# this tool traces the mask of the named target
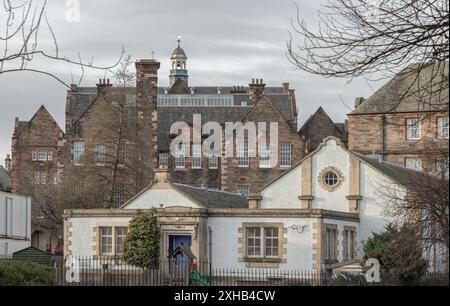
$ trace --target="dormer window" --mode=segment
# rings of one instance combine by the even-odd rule
[[[221,93],[221,89],[219,86],[217,89],[217,94],[220,95]]]

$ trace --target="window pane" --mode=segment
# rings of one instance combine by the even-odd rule
[[[48,161],[52,161],[53,159],[53,150],[49,149],[47,152],[47,159]]]
[[[53,184],[55,184],[55,185],[59,183],[58,170],[54,169],[53,171],[52,169],[52,174]]]
[[[247,198],[249,194],[249,186],[238,186],[238,191],[243,197]]]
[[[200,169],[201,167],[201,145],[197,144],[194,144],[192,147],[192,168],[195,169]]]
[[[127,227],[116,227],[115,230],[115,253],[118,254],[122,254],[122,243],[127,233],[128,229]]]
[[[185,147],[181,145],[182,146],[177,147],[176,150],[175,155],[176,153],[175,160],[175,164],[176,168],[180,169],[184,169],[185,167]]]
[[[100,227],[100,253],[103,254],[112,254],[112,231],[112,227]]]
[[[105,161],[105,146],[102,144],[96,144],[94,148],[94,158],[95,163],[103,164]]]
[[[218,158],[217,156],[213,156],[209,158],[209,163],[208,168],[211,169],[218,169]]]
[[[72,156],[74,164],[75,163],[79,163],[81,160],[81,158],[84,153],[84,142],[82,141],[74,141],[72,145],[72,152],[73,156]]]
[[[251,227],[247,228],[247,255],[250,257],[261,257],[261,241],[262,243],[261,235],[261,228],[254,227]]]
[[[238,166],[243,167],[248,167],[249,165],[248,145],[248,143],[238,143],[237,148],[237,154],[238,162]]]
[[[287,167],[291,166],[291,144],[289,143],[281,143],[280,148],[280,166],[287,166]]]
[[[265,240],[265,256],[268,257],[278,257],[279,254],[278,249],[279,242],[278,235],[278,228],[272,227],[267,227],[269,228],[264,228]]]
[[[449,138],[449,118],[447,117],[441,117],[439,118],[438,119],[438,136],[441,138]]]
[[[407,139],[419,139],[420,137],[420,120],[417,118],[411,118],[406,120],[407,130]]]
[[[269,144],[265,143],[261,143],[259,147],[259,166],[262,167],[269,167],[270,165],[270,153]]]
[[[159,165],[164,167],[168,167],[169,160],[169,156],[168,153],[160,153],[159,156]]]
[[[44,149],[40,149],[39,151],[38,160],[41,161],[46,161],[47,159],[47,151]]]
[[[114,189],[114,207],[119,207],[124,204],[124,186],[120,185],[117,185]]]

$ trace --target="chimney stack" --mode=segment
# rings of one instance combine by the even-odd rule
[[[250,85],[249,83],[250,91],[250,103],[253,105],[255,105],[264,94],[265,86],[264,82],[263,84],[263,79],[252,79],[252,83]]]
[[[166,184],[171,182],[171,179],[170,174],[168,168],[164,166],[160,166],[160,167],[154,170],[154,178],[153,180],[155,184]]]
[[[259,207],[260,202],[262,199],[262,198],[259,193],[252,193],[247,197],[248,203],[248,208],[251,209],[258,209]]]

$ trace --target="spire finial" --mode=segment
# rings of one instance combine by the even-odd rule
[[[180,45],[182,37],[180,33],[177,37],[178,47],[180,47]]]

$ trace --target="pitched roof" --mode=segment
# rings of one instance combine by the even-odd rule
[[[97,87],[77,87],[76,91],[68,93],[66,100],[66,115],[76,121],[81,117],[95,100],[97,96]],[[276,108],[281,112],[286,119],[290,121],[295,119],[296,106],[293,98],[284,92],[282,87],[265,87],[265,94]],[[243,101],[250,102],[249,87],[243,87],[242,93],[233,93],[234,87],[220,87],[222,95],[234,95],[234,100],[235,106],[240,106]],[[201,95],[217,95],[217,87],[210,86],[208,87],[195,87],[195,93]],[[216,109],[220,109],[223,113],[221,118],[227,116],[230,112],[227,107],[213,107]],[[164,95],[165,89],[164,87],[158,87],[157,91],[158,95]],[[190,90],[187,90],[183,84],[184,88],[180,88],[181,92],[179,93],[190,93]],[[209,107],[201,112],[216,112],[213,108]],[[188,107],[180,107],[178,108],[188,110]],[[235,117],[234,116],[229,120],[225,121],[233,121]],[[218,120],[209,120],[212,121],[220,121]],[[158,119],[158,123],[162,122]],[[198,107],[197,109],[202,109]]]
[[[441,62],[433,64],[429,64],[425,66],[411,65],[403,70],[378,90],[371,96],[363,101],[357,108],[350,113],[350,115],[378,113],[403,112],[434,111],[448,111],[449,96],[448,83],[448,62]]]
[[[14,133],[17,135],[26,130],[28,126],[32,123],[33,120],[38,117],[38,115],[44,112],[44,115],[48,115],[55,124],[60,131],[61,132],[63,132],[60,126],[59,125],[44,105],[41,105],[40,107],[29,121],[19,121],[17,117],[16,120],[14,129]]]
[[[66,107],[65,111],[67,116],[71,117],[75,121],[79,119],[81,115],[85,112],[97,97],[97,87],[76,87],[76,91],[68,93],[66,100]]]
[[[11,178],[10,176],[4,167],[0,165],[0,191],[10,191],[11,189]]]
[[[183,184],[173,183],[174,187],[190,197],[201,205],[207,208],[248,208],[247,199],[240,194],[236,193],[232,193],[218,190],[210,189],[199,187],[195,187]]]
[[[397,165],[384,161],[379,160],[356,152],[351,153],[357,156],[357,157],[373,167],[387,176],[399,184],[405,187],[412,186],[418,182],[422,180],[433,179],[434,177],[423,172],[418,171]]]
[[[323,116],[334,128],[335,126],[336,131],[342,134],[342,125],[346,126],[345,125],[344,123],[335,123],[332,120],[324,110],[321,106],[316,110],[317,111],[313,114],[312,114],[302,126],[299,131],[299,134],[306,131],[311,125],[315,120],[319,120],[320,118],[318,117]],[[337,126],[340,125],[341,127]]]
[[[158,107],[158,150],[170,150],[170,143],[171,139],[169,137],[171,124],[180,121],[192,125],[193,117],[194,114],[201,114],[202,124],[209,122],[217,122],[222,125],[226,122],[237,122],[242,120],[243,118],[252,108],[251,106],[245,107],[238,106],[234,107]]]
[[[344,151],[354,155],[360,159],[363,162],[368,164],[394,181],[407,188],[413,186],[423,180],[437,179],[436,178],[426,173],[389,163],[390,162],[383,161],[355,152],[351,152],[341,143],[339,139],[333,136],[329,136],[323,140],[321,144],[315,150],[304,157],[299,162],[295,164],[288,170],[276,177],[261,188],[260,191],[264,190],[282,177],[293,171],[307,159],[319,152],[324,144],[325,145],[328,140],[335,139],[340,146]]]
[[[190,89],[186,86],[186,84],[183,80],[179,79],[176,79],[176,80],[172,86],[170,87],[169,92],[171,94],[188,94],[190,93]]]

